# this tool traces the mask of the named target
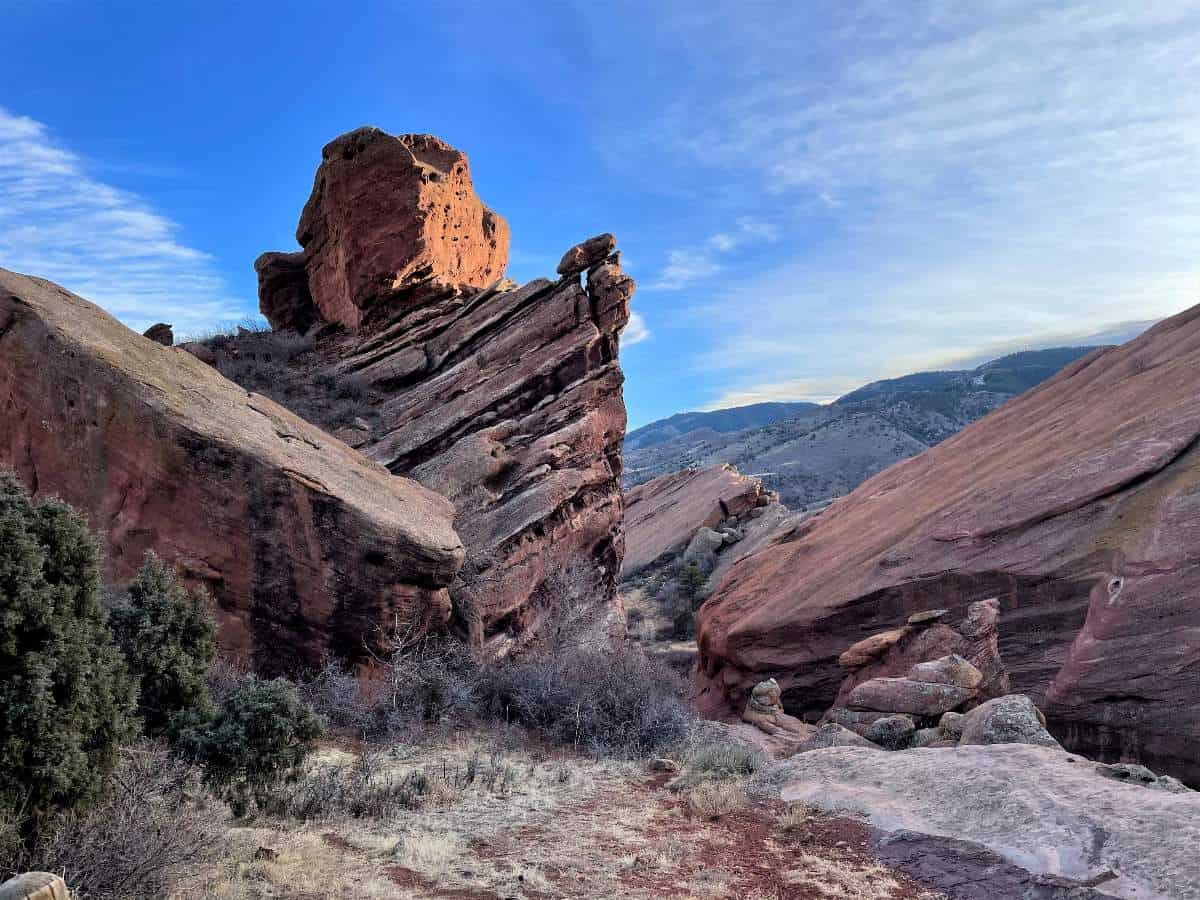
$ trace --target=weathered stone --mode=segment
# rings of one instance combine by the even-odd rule
[[[839,666],[846,669],[858,669],[878,659],[892,647],[896,645],[909,631],[904,628],[899,628],[877,634],[857,642],[839,656],[838,661]]]
[[[830,706],[844,676],[836,657],[861,636],[897,627],[910,613],[937,605],[960,617],[970,602],[996,596],[1003,611],[999,644],[1014,689],[1043,704],[1053,730],[1071,749],[1111,762],[1125,757],[1200,784],[1200,705],[1195,702],[1196,635],[1200,629],[1200,541],[1195,539],[1195,487],[1200,458],[1200,306],[1159,323],[1123,347],[1100,350],[1069,365],[1058,375],[913,459],[880,473],[828,508],[803,534],[783,538],[729,570],[698,616],[700,668],[713,681],[724,668],[737,668],[750,680],[787,671],[783,697],[805,698],[803,712]]]
[[[682,557],[684,564],[695,564],[699,566],[701,571],[706,574],[714,568],[716,555],[726,543],[723,536],[718,532],[706,527],[702,527],[693,535]]]
[[[519,288],[503,278],[509,228],[476,197],[464,155],[428,134],[392,137],[374,129],[359,129],[328,144],[297,230],[314,310],[318,352],[323,364],[312,376],[352,380],[375,397],[371,434],[359,449],[397,475],[408,475],[452,500],[468,558],[452,588],[456,628],[498,654],[514,651],[535,637],[544,621],[563,605],[612,609],[624,549],[620,456],[626,421],[617,348],[635,285],[611,256],[590,268],[585,279],[537,280]],[[267,292],[259,297],[264,310],[290,307]],[[288,285],[282,260],[268,257],[279,267],[282,290]]]
[[[575,275],[591,268],[608,258],[616,250],[616,240],[612,234],[605,233],[591,238],[572,247],[564,254],[556,270],[558,274],[565,276]]]
[[[1057,747],[1059,743],[1046,730],[1043,716],[1028,696],[1014,694],[988,701],[965,714],[962,720],[962,731],[960,739],[962,745],[983,744],[1021,743]]]
[[[927,747],[945,742],[946,738],[941,728],[922,728],[916,730],[912,735],[908,743],[909,748],[916,748]]]
[[[216,366],[216,357],[213,351],[209,347],[202,343],[196,342],[186,342],[179,345],[178,348],[189,353],[207,365]]]
[[[916,730],[913,720],[905,715],[889,715],[878,719],[869,726],[863,736],[869,741],[891,750],[898,750],[906,745]]]
[[[260,300],[260,311],[274,329],[295,331],[302,334],[307,333],[318,320],[319,316],[309,289],[305,252],[288,253],[268,252],[260,255],[254,264],[258,279],[258,289]]]
[[[901,713],[923,716],[938,716],[961,705],[974,696],[974,691],[954,685],[913,681],[907,678],[876,678],[858,685],[849,695],[847,705],[854,709]]]
[[[0,900],[70,900],[70,894],[62,878],[53,874],[42,872],[31,872],[16,876],[0,884]]]
[[[891,833],[901,830],[974,842],[1030,872],[1072,879],[1077,889],[1060,897],[1088,896],[1081,884],[1094,883],[1111,897],[1198,900],[1200,893],[1200,793],[1174,794],[1113,781],[1098,774],[1090,761],[1053,748],[1012,744],[912,750],[888,754],[872,753],[853,747],[829,748],[784,761],[773,778],[784,802],[800,802],[841,815],[863,814],[872,826]],[[956,892],[951,895],[990,900],[1010,894]],[[1020,897],[1049,895],[1023,892]]]
[[[829,723],[822,726],[798,747],[796,753],[805,753],[826,748],[847,746],[879,750],[883,749],[854,732],[835,723]]]
[[[149,549],[180,568],[186,581],[205,585],[213,596],[222,648],[271,672],[315,665],[329,652],[357,656],[392,623],[419,630],[449,616],[448,586],[463,560],[464,550],[452,527],[453,507],[448,501],[412,481],[395,477],[268,399],[243,390],[188,353],[159,346],[129,330],[99,308],[49,282],[0,270],[0,466],[11,467],[38,496],[55,494],[85,513],[91,527],[106,536],[108,577],[119,582],[133,577]]]
[[[1096,771],[1103,776],[1111,779],[1158,789],[1174,793],[1190,793],[1190,789],[1171,776],[1158,776],[1146,767],[1135,764],[1116,764],[1108,765],[1102,764],[1096,766]]]
[[[172,326],[166,323],[157,323],[146,330],[143,334],[143,336],[161,345],[171,347],[174,343],[174,338]]]
[[[946,737],[952,739],[956,742],[961,739],[964,725],[964,714],[955,712],[946,712],[941,717],[939,721],[939,728]]]
[[[922,682],[952,685],[971,691],[977,691],[983,680],[982,673],[969,662],[956,654],[952,654],[932,661],[917,664],[909,672],[907,677],[912,680]]]
[[[893,713],[867,710],[854,710],[843,707],[833,707],[825,713],[819,724],[835,723],[842,726],[862,736],[866,734],[871,725],[880,719],[893,715]]]
[[[621,577],[628,578],[660,559],[683,552],[699,528],[715,529],[725,520],[755,508],[761,491],[761,481],[742,475],[732,466],[720,465],[702,469],[687,469],[661,476],[630,489],[625,496],[626,551]]]
[[[907,624],[911,626],[922,626],[931,624],[942,619],[949,613],[949,609],[934,609],[914,613],[908,617]]]
[[[742,714],[743,721],[753,725],[769,735],[784,733],[806,736],[811,730],[810,726],[786,714],[781,706],[779,685],[773,678],[756,684]]]

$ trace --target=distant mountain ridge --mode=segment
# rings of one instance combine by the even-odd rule
[[[869,383],[827,405],[808,403],[765,403],[710,412],[682,413],[636,429],[627,436],[624,453],[626,487],[636,485],[659,475],[687,467],[731,463],[744,473],[758,475],[792,508],[803,508],[845,493],[886,467],[928,449],[1020,394],[1031,389],[1098,346],[1083,346],[1024,351],[1004,356],[968,370],[922,372]]]

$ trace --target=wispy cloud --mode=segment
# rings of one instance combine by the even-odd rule
[[[625,348],[645,341],[651,337],[651,333],[642,315],[635,311],[630,314],[629,320],[621,336],[621,343]]]
[[[179,240],[179,226],[150,208],[141,198],[92,178],[85,161],[64,147],[41,122],[0,109],[0,266],[51,279],[100,305],[139,331],[157,321],[168,321],[184,332],[239,318],[244,313],[229,295],[209,256]]]
[[[673,291],[680,290],[711,278],[721,272],[724,267],[719,258],[752,243],[773,243],[779,240],[780,231],[777,226],[748,217],[739,217],[732,228],[712,235],[699,246],[670,250],[667,254],[667,263],[657,278],[646,286],[645,290]]]
[[[642,139],[712,180],[714,194],[731,194],[809,239],[781,245],[753,276],[723,271],[724,238],[718,236],[665,269],[659,287],[692,288],[688,311],[712,337],[692,363],[708,374],[720,404],[736,397],[827,397],[829,384],[857,384],[985,351],[1099,329],[1106,324],[1163,317],[1200,300],[1200,113],[1200,6],[1181,0],[1136,5],[1121,0],[1010,0],[1004,2],[930,2],[918,4],[861,2],[829,7],[781,5],[770,15],[694,15],[682,9],[670,33],[690,60],[679,69],[713,73],[702,89],[674,100]],[[801,34],[804,53],[791,52]]]

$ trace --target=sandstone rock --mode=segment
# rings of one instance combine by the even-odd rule
[[[876,678],[858,685],[849,695],[847,704],[851,709],[871,710],[909,714],[921,716],[938,716],[961,705],[974,696],[974,691],[954,685],[913,681],[907,678]]]
[[[682,553],[700,528],[716,529],[723,521],[754,509],[762,489],[758,479],[740,475],[733,466],[720,465],[702,469],[687,469],[661,476],[630,489],[625,497],[626,552],[621,575],[627,579],[661,558]]]
[[[1200,315],[1200,306],[1163,321],[1123,347],[1099,350],[928,451],[882,472],[831,506],[802,534],[784,538],[732,568],[699,614],[701,669],[714,682],[725,668],[739,669],[748,681],[781,674],[785,705],[794,714],[830,706],[844,674],[836,665],[837,655],[866,635],[898,627],[913,612],[934,607],[951,609],[949,621],[961,617],[970,602],[996,596],[1001,608],[999,644],[1014,689],[1043,705],[1054,732],[1069,748],[1112,762],[1125,757],[1200,784],[1200,706],[1195,701],[1196,635],[1200,626],[1200,541],[1194,540],[1193,484],[1200,462]]]
[[[847,746],[879,750],[881,748],[852,731],[834,723],[828,723],[820,727],[806,740],[797,749],[796,753],[805,753],[826,748]]]
[[[261,312],[274,329],[295,331],[303,334],[307,333],[318,320],[318,313],[309,290],[306,255],[302,252],[290,253],[267,252],[260,255],[254,264],[258,279]]]
[[[742,715],[743,721],[753,725],[770,736],[783,732],[798,735],[811,731],[810,727],[799,720],[785,714],[780,701],[780,689],[778,683],[771,679],[755,685]]]
[[[908,746],[912,748],[930,747],[936,744],[940,745],[947,743],[946,737],[941,728],[922,728],[915,731],[908,742]],[[950,744],[957,745],[956,740]]]
[[[914,626],[924,626],[929,625],[944,618],[950,611],[946,609],[933,609],[914,613],[908,617],[907,624]]]
[[[896,644],[908,633],[907,629],[901,628],[887,631],[864,639],[853,645],[839,656],[838,661],[839,666],[846,669],[855,669],[860,668],[876,660]]]
[[[692,537],[682,557],[684,564],[696,564],[705,575],[714,568],[716,555],[725,544],[725,539],[720,533],[706,527],[701,527]]]
[[[585,279],[537,280],[517,289],[503,277],[509,227],[474,194],[465,155],[427,134],[392,137],[374,129],[359,129],[328,144],[297,230],[303,252],[318,352],[324,364],[313,376],[352,380],[376,397],[372,433],[360,450],[396,474],[409,476],[452,500],[468,558],[452,587],[455,627],[497,653],[516,652],[561,606],[613,607],[624,548],[620,455],[626,420],[617,350],[635,285],[611,255],[589,270]],[[278,294],[295,289],[296,263],[269,256],[260,263],[261,309],[287,327],[304,303]]]
[[[174,343],[174,336],[171,324],[161,323],[153,325],[143,333],[143,336],[161,345],[171,347]]]
[[[867,710],[854,710],[843,707],[833,707],[825,713],[821,719],[820,724],[834,723],[842,726],[862,736],[866,734],[871,725],[880,719],[893,715],[893,713]]]
[[[1105,777],[1150,788],[1154,788],[1174,793],[1185,793],[1191,791],[1177,779],[1167,776],[1158,776],[1146,767],[1135,764],[1118,764],[1106,765],[1102,764],[1096,766],[1097,773]]]
[[[271,672],[318,664],[328,651],[356,656],[394,619],[416,631],[449,615],[447,590],[465,555],[452,526],[453,506],[414,482],[397,478],[268,399],[244,391],[189,354],[155,345],[134,333],[95,306],[49,282],[0,269],[0,445],[0,466],[11,467],[37,495],[56,494],[79,509],[106,539],[108,576],[118,582],[132,578],[150,548],[169,562],[184,564],[184,580],[205,585],[213,595],[222,648]]]
[[[0,884],[0,900],[70,900],[70,894],[62,878],[53,874],[41,872],[32,872],[16,876]]]
[[[965,715],[955,712],[946,712],[941,717],[939,721],[939,728],[945,736],[957,742],[962,736]]]
[[[565,253],[557,267],[557,273],[564,276],[568,276],[578,274],[606,260],[616,250],[616,240],[612,234],[605,233],[591,238],[572,247]]]
[[[878,719],[869,726],[863,736],[869,741],[890,750],[898,750],[907,744],[916,730],[913,720],[905,715],[889,715]]]
[[[969,662],[956,654],[952,654],[932,661],[917,664],[910,671],[907,677],[912,680],[922,682],[952,685],[971,691],[977,691],[983,680],[982,673]]]
[[[960,745],[983,744],[1021,743],[1055,747],[1060,745],[1046,730],[1043,717],[1028,696],[1014,694],[988,701],[965,714],[961,722]]]
[[[673,760],[668,758],[656,758],[650,761],[648,767],[651,772],[670,774],[678,774],[680,770],[680,764]]]
[[[204,363],[211,366],[215,366],[217,361],[214,353],[207,345],[197,342],[186,342],[178,346],[180,349],[189,353]]]
[[[1087,760],[1047,747],[1013,744],[912,750],[884,755],[852,747],[837,747],[804,754],[783,762],[777,776],[783,801],[808,803],[823,810],[864,814],[872,826],[890,832],[905,831],[965,840],[987,848],[1028,871],[1096,884],[1105,893],[1115,897],[1200,899],[1200,858],[1194,851],[1200,840],[1200,793],[1174,794],[1116,782],[1098,775]],[[977,894],[981,898],[1007,895]]]
[[[304,252],[309,292],[321,320],[355,331],[368,319],[391,321],[399,313],[407,312],[415,288],[430,285],[482,288],[501,278],[508,260],[509,225],[484,205],[475,193],[466,156],[434,136],[414,134],[391,136],[376,128],[361,128],[337,138],[325,146],[311,195],[302,213],[295,235]]]

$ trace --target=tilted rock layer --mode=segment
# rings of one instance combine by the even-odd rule
[[[681,553],[700,528],[713,528],[730,516],[744,516],[769,500],[758,479],[742,475],[731,465],[718,465],[703,469],[687,469],[661,476],[630,489],[626,496],[626,552],[623,573],[627,578],[665,555]]]
[[[601,235],[568,250],[556,281],[540,279],[518,288],[501,278],[507,253],[508,229],[473,193],[465,156],[430,136],[390,137],[375,129],[359,129],[328,144],[298,230],[302,254],[264,254],[258,261],[261,309],[277,328],[313,329],[325,368],[317,375],[359,385],[376,398],[374,422],[355,445],[393,472],[410,476],[452,500],[457,510],[456,526],[467,548],[467,561],[452,590],[460,626],[501,650],[532,634],[549,608],[564,603],[612,604],[623,553],[620,449],[626,421],[618,356],[619,333],[627,323],[634,281],[622,273],[612,235]]]
[[[49,282],[0,270],[0,466],[11,467],[39,495],[56,495],[80,509],[105,539],[110,578],[131,579],[149,548],[179,567],[188,581],[205,585],[215,598],[221,646],[270,673],[318,663],[327,651],[355,657],[382,627],[399,623],[423,627],[449,616],[448,586],[465,555],[452,526],[453,508],[447,500],[409,480],[399,479],[265,397],[245,392],[184,349],[166,347],[132,332],[99,308]]]
[[[1067,748],[1106,760],[1131,759],[1200,783],[1200,564],[1200,306],[1161,323],[1131,343],[1091,354],[1050,380],[927,452],[877,475],[823,513],[783,533],[771,546],[735,565],[700,612],[701,675],[737,703],[757,680],[773,675],[780,681],[789,710],[814,713],[831,703],[841,680],[837,656],[863,638],[900,625],[913,611],[947,607],[947,625],[958,625],[971,602],[995,596],[1001,603],[999,647],[1014,691],[1030,695],[1045,711],[1053,733]]]

